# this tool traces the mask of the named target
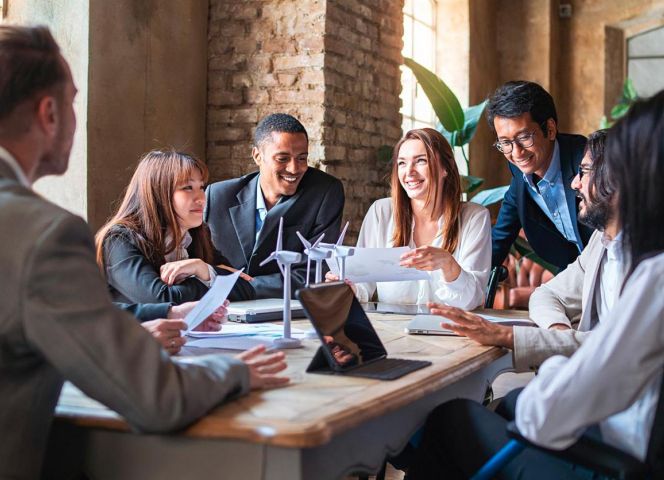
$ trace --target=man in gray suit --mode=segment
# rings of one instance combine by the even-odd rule
[[[275,249],[280,217],[284,220],[283,249],[302,253],[304,248],[296,234],[297,230],[311,242],[324,233],[326,242],[334,242],[338,238],[344,205],[344,193],[342,183],[336,178],[308,165],[308,137],[304,126],[291,115],[279,113],[266,116],[260,121],[255,131],[252,157],[260,170],[242,177],[211,184],[207,190],[206,212],[204,218],[210,228],[213,242],[217,250],[231,262],[230,266],[236,269],[245,268],[244,272],[252,278],[251,284],[256,292],[256,298],[282,297],[283,291],[282,275],[276,263],[271,262],[263,266],[258,265]],[[292,267],[292,290],[303,287],[306,282],[306,260]]]
[[[76,91],[68,66],[47,28],[0,25],[0,270],[2,274],[0,328],[0,478],[38,478],[55,406],[64,380],[70,380],[84,392],[120,413],[137,431],[164,432],[184,427],[223,401],[245,393],[250,389],[283,384],[289,380],[276,375],[285,367],[283,353],[259,358],[260,351],[251,351],[236,359],[217,355],[197,358],[185,363],[174,363],[133,316],[114,307],[95,261],[93,239],[86,222],[38,196],[30,187],[39,177],[66,172],[76,123],[72,104]]]
[[[547,283],[538,288],[531,297],[529,308],[531,318],[541,328],[523,327],[509,327],[490,323],[475,315],[455,309],[443,308],[432,308],[433,313],[440,314],[454,321],[454,325],[445,326],[482,344],[502,346],[513,350],[514,367],[516,371],[534,370],[546,359],[556,354],[570,356],[576,351],[595,325],[607,314],[618,295],[626,272],[626,262],[622,254],[621,227],[615,211],[614,187],[603,158],[606,132],[601,130],[590,135],[584,156],[572,185],[581,201],[579,205],[579,221],[596,230],[580,256],[563,271]]]

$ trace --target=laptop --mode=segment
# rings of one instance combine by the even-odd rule
[[[448,329],[441,327],[441,322],[452,323],[451,321],[443,317],[436,315],[432,315],[418,314],[413,318],[405,328],[406,333],[410,334],[429,335],[439,335],[456,336],[456,333]],[[490,322],[508,326],[535,326],[534,322],[527,318],[517,318],[512,316],[495,313],[492,314],[476,313],[481,317]]]
[[[308,373],[325,373],[340,374],[384,380],[393,380],[432,364],[428,361],[387,358],[387,352],[362,307],[348,285],[342,282],[334,282],[315,285],[311,287],[298,290],[295,295],[299,300],[307,317],[311,322],[321,342],[321,346],[307,369]]]
[[[269,298],[247,301],[231,302],[227,309],[228,320],[233,322],[250,323],[255,323],[275,321],[283,321],[283,299],[279,298]],[[306,318],[299,302],[295,300],[291,300],[291,318]]]

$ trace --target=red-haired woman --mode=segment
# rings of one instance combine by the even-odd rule
[[[106,277],[114,301],[128,303],[149,303],[170,302],[176,304],[198,300],[207,292],[216,275],[229,273],[216,265],[227,262],[213,249],[208,228],[203,222],[203,212],[206,200],[204,190],[208,175],[207,166],[194,156],[174,151],[151,151],[141,159],[130,182],[118,212],[96,234],[97,261]],[[254,297],[254,291],[248,281],[240,277],[229,297],[230,300],[246,300]]]
[[[407,246],[412,249],[401,257],[401,265],[427,272],[429,279],[417,281],[366,283],[356,285],[356,292],[360,301],[369,301],[376,290],[379,302],[421,304],[429,302],[440,302],[466,309],[482,306],[491,264],[491,227],[489,212],[480,205],[461,201],[461,186],[460,177],[450,145],[440,133],[431,128],[410,130],[394,147],[391,181],[391,198],[380,199],[371,206],[363,222],[357,243],[357,247],[392,247]]]

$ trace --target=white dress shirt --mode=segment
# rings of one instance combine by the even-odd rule
[[[571,445],[589,425],[599,424],[604,441],[643,460],[646,454],[658,399],[664,364],[664,296],[660,295],[664,287],[664,253],[642,262],[633,273],[611,311],[571,358],[556,356],[544,362],[537,375],[524,390],[517,401],[516,422],[521,433],[534,443],[555,449],[563,449]]]
[[[440,270],[426,272],[430,279],[402,282],[361,283],[356,285],[358,299],[363,302],[369,301],[377,289],[378,300],[383,302],[407,304],[423,304],[427,302],[439,302],[465,309],[473,309],[483,304],[491,263],[491,226],[489,213],[487,209],[477,204],[465,202],[461,204],[460,215],[459,241],[453,256],[462,269],[458,278],[450,283],[445,281]],[[383,248],[393,247],[392,240],[394,225],[391,198],[385,198],[376,201],[370,208],[364,219],[357,243],[357,247]],[[443,238],[440,234],[432,241],[432,246],[441,247]],[[416,248],[412,236],[408,247]]]
[[[613,239],[609,238],[603,233],[601,240],[605,250],[604,256],[602,258],[599,271],[599,292],[595,296],[595,302],[598,319],[600,321],[607,316],[611,310],[616,299],[618,298],[626,272],[627,264],[624,260],[623,256],[622,241],[622,231]]]
[[[0,160],[4,161],[15,173],[20,183],[24,186],[28,188],[32,189],[32,186],[27,177],[11,153],[10,154],[7,150],[0,146]]]
[[[186,230],[182,242],[173,250],[165,255],[165,263],[188,259],[189,255],[187,249],[192,242],[192,238],[189,232]],[[216,272],[212,266],[207,264],[210,279],[206,281],[196,276],[194,277],[208,287],[212,285],[217,276]],[[170,233],[168,233],[166,239],[166,245],[171,241],[172,237]]]

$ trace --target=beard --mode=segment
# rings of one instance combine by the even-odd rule
[[[611,214],[610,206],[608,204],[600,202],[599,203],[593,202],[589,202],[584,196],[580,195],[579,196],[584,202],[586,206],[585,211],[579,213],[578,220],[583,224],[593,229],[600,230],[604,230],[610,218]]]

